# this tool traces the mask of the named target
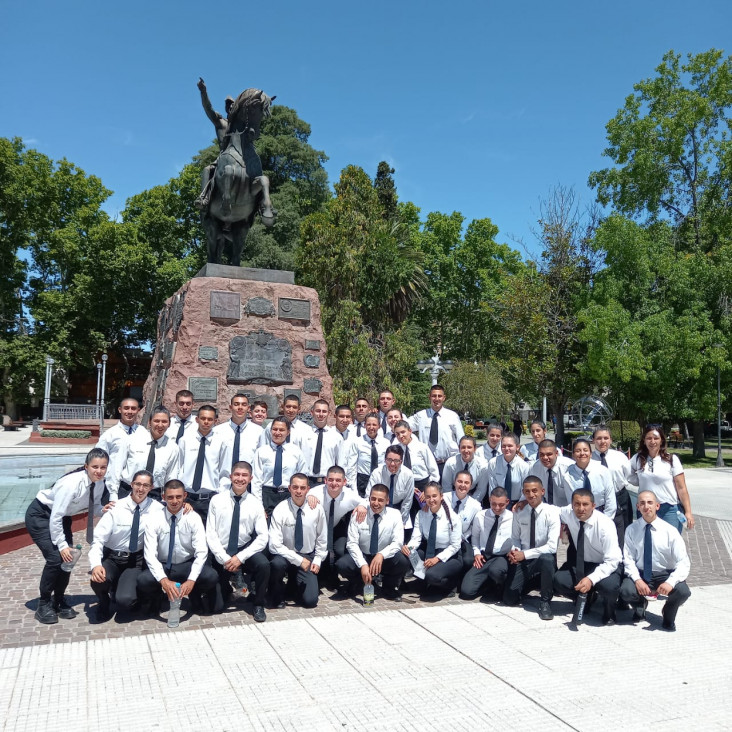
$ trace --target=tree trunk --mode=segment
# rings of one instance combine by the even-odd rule
[[[564,402],[550,397],[550,402],[553,414],[556,416],[557,426],[556,424],[555,442],[558,448],[562,449],[564,442],[564,436],[565,432],[564,425]]]
[[[706,458],[705,447],[704,422],[700,420],[695,420],[693,423],[693,458]]]
[[[3,401],[4,401],[5,414],[12,420],[17,419],[17,405],[14,399],[10,395],[6,394]],[[0,417],[0,423],[2,420]]]

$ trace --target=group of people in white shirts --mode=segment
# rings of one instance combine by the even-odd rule
[[[174,415],[162,406],[151,410],[148,430],[137,423],[139,404],[130,398],[121,402],[119,423],[104,433],[83,467],[39,493],[26,514],[27,529],[45,557],[36,619],[48,625],[77,614],[64,597],[69,574],[62,569],[71,559],[70,517],[87,507],[92,589],[98,597],[97,621],[140,607],[157,614],[161,598],[189,597],[194,612],[221,612],[235,595],[249,594],[254,621],[266,620],[265,607],[283,608],[287,594],[306,607],[316,606],[321,590],[332,589],[336,600],[354,597],[362,584],[376,583],[385,598],[399,602],[405,576],[414,572],[421,592],[472,599],[482,594],[515,606],[536,583],[540,588],[539,617],[551,620],[553,595],[601,597],[603,623],[616,622],[616,605],[632,604],[636,621],[644,616],[649,599],[666,596],[661,627],[673,631],[677,609],[688,597],[689,560],[681,535],[682,522],[693,528],[694,520],[680,462],[668,453],[661,425],[647,425],[633,460],[611,447],[612,437],[604,425],[596,429],[591,439],[576,439],[570,459],[548,438],[542,421],[531,422],[532,442],[522,446],[516,436],[491,423],[484,446],[465,434],[459,415],[445,407],[445,388],[435,384],[430,391],[430,407],[405,419],[389,390],[380,392],[377,411],[366,398],[336,408],[332,426],[330,404],[319,398],[310,409],[311,425],[300,419],[300,398],[285,396],[282,412],[267,425],[251,417],[248,396],[237,393],[230,401],[230,420],[217,424],[216,408],[203,404],[193,417],[193,394],[184,390],[176,395]],[[561,536],[568,542],[567,561],[558,569],[556,557]],[[641,518],[634,521],[628,485],[639,486],[637,508]],[[95,513],[103,518],[93,527]]]

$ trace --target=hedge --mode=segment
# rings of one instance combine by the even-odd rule
[[[87,439],[91,437],[91,431],[87,430],[41,430],[40,433],[41,437],[68,439]]]

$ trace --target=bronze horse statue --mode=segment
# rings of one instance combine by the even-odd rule
[[[259,137],[262,120],[271,115],[270,106],[275,97],[269,97],[262,90],[250,88],[244,91],[234,100],[228,96],[226,104],[227,118],[214,111],[208,99],[205,85],[202,79],[198,83],[204,109],[215,126],[221,151],[215,163],[205,169],[202,175],[202,192],[196,204],[202,211],[202,224],[208,240],[208,263],[221,263],[225,249],[229,250],[229,264],[240,266],[245,239],[253,223],[255,214],[259,212],[264,226],[272,227],[276,214],[270,199],[269,180],[263,173],[261,161],[254,148],[254,141]]]

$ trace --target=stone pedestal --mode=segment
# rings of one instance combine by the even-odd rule
[[[173,410],[176,391],[187,388],[194,393],[194,409],[204,404],[216,405],[223,417],[227,416],[231,397],[238,392],[246,393],[252,401],[260,399],[268,403],[270,417],[278,413],[284,396],[292,392],[301,397],[303,411],[307,411],[316,399],[324,398],[332,405],[332,381],[327,369],[325,344],[320,318],[320,303],[315,290],[290,284],[292,273],[284,273],[274,278],[267,269],[258,280],[258,270],[229,267],[222,267],[214,273],[205,268],[166,302],[159,316],[157,342],[150,373],[143,392],[146,416],[159,403]]]

